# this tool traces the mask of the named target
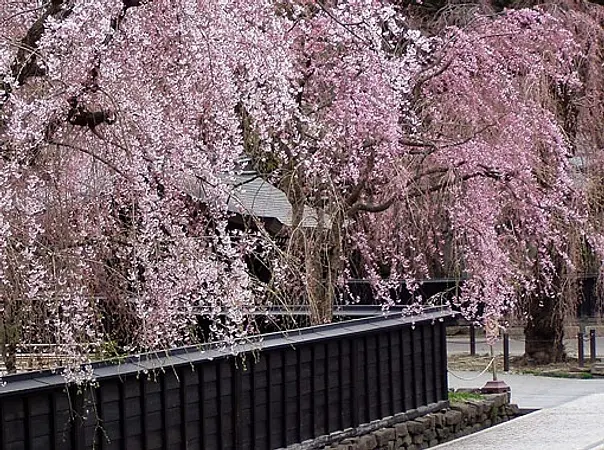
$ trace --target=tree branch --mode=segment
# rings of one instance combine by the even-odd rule
[[[68,113],[68,120],[72,125],[88,127],[93,131],[96,126],[104,123],[110,125],[115,123],[115,117],[112,112],[103,110],[97,111],[89,111],[83,106],[79,104],[77,97],[73,97],[68,100],[71,108]]]
[[[350,194],[345,201],[346,205],[351,206],[357,202],[360,197],[362,192],[365,188],[369,174],[373,170],[375,163],[375,156],[373,152],[369,156],[368,162],[363,175],[360,180],[357,184],[352,190]],[[369,144],[369,143],[362,147],[366,148],[372,147],[373,143]]]
[[[359,211],[363,211],[368,212],[377,213],[385,211],[392,205],[398,196],[394,194],[387,199],[381,203],[376,204],[360,203],[356,203],[353,207],[349,209],[348,214],[350,217]]]
[[[111,112],[101,110],[92,112],[81,109],[74,113],[70,112],[68,116],[69,123],[73,125],[80,126],[85,126],[94,129],[98,125],[104,123],[110,125],[115,122],[115,118]]]
[[[450,66],[454,59],[450,59],[439,67],[438,69],[434,69],[441,64],[446,54],[442,53],[435,63],[430,67],[422,72],[418,78],[413,88],[413,98],[418,100],[421,96],[421,90],[424,84],[431,79],[432,79],[443,73]]]
[[[20,47],[17,53],[16,59],[11,68],[12,76],[17,80],[19,84],[23,84],[27,78],[34,76],[44,75],[45,70],[37,65],[36,51],[38,42],[42,36],[45,24],[50,16],[58,19],[62,19],[66,17],[71,13],[71,9],[62,9],[63,0],[51,0],[46,10],[31,26],[25,36],[20,43]]]
[[[415,198],[427,194],[439,191],[445,188],[450,184],[464,182],[474,178],[481,177],[489,178],[498,181],[507,182],[511,180],[515,173],[505,173],[489,167],[479,164],[479,167],[483,169],[482,171],[478,171],[463,175],[451,181],[443,181],[425,189],[417,188],[411,192],[410,197]]]
[[[454,179],[453,181],[442,181],[438,183],[424,188],[418,187],[414,188],[407,197],[413,198],[439,191],[452,184],[464,182],[479,177],[490,178],[497,181],[509,182],[515,173],[505,173],[496,169],[480,164],[479,165],[482,170],[463,175]],[[400,194],[396,193],[391,195],[385,200],[377,204],[372,204],[359,202],[353,205],[348,211],[348,215],[351,216],[360,211],[376,213],[386,211],[395,202]],[[453,167],[439,167],[428,170],[419,174],[407,183],[406,187],[426,176],[442,173],[446,173],[466,163],[462,162]]]
[[[95,153],[87,149],[74,145],[62,142],[52,140],[47,143],[63,147],[68,148],[79,151],[88,155],[104,164],[125,178],[130,180],[130,178],[127,174],[114,164],[102,156]]]

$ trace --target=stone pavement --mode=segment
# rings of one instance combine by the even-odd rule
[[[604,450],[604,379],[569,379],[507,374],[498,374],[512,388],[512,402],[517,403],[520,408],[531,409],[541,408],[540,410],[511,421],[503,423],[477,433],[433,448],[441,450],[537,450],[541,449],[554,450]],[[491,378],[491,374],[485,374],[477,378],[478,372],[449,372],[449,388],[480,387]],[[467,379],[462,380],[453,375]]]
[[[465,437],[431,448],[441,450],[537,450],[541,449],[554,450],[604,450],[604,393],[600,394],[592,394],[552,408],[547,408],[495,426]]]

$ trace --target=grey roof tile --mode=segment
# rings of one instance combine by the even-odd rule
[[[237,175],[225,177],[225,181],[232,187],[232,192],[228,200],[228,207],[229,211],[244,215],[250,215],[261,218],[272,218],[277,220],[282,224],[288,227],[292,226],[292,207],[284,192],[262,178],[255,172],[248,171]],[[316,227],[318,222],[316,210],[305,205],[302,223],[302,227]],[[191,195],[203,200],[205,196],[202,181],[189,182],[187,188]],[[330,219],[326,218],[327,227]]]

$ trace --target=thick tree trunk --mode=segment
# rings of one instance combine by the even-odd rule
[[[559,299],[543,298],[531,297],[527,306],[528,319],[525,328],[525,355],[529,362],[537,364],[546,364],[563,361],[566,357],[563,342],[564,333],[562,308]]]

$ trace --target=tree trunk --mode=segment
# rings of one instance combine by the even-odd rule
[[[546,364],[563,361],[566,357],[563,344],[564,328],[562,308],[560,303],[561,299],[541,298],[532,295],[527,304],[528,319],[525,328],[525,355],[529,362],[537,364]]]
[[[0,334],[1,355],[7,372],[10,373],[16,373],[16,352],[18,340],[18,334],[12,311],[10,300],[8,301],[3,301],[1,307]]]
[[[282,185],[292,208],[292,221],[289,251],[292,262],[297,263],[302,287],[309,308],[311,325],[317,325],[331,322],[333,317],[333,308],[335,297],[335,285],[341,270],[341,262],[343,215],[342,211],[331,209],[326,210],[317,199],[321,199],[321,195],[317,194],[314,202],[308,200],[302,188],[305,175],[298,166],[291,165],[290,170],[290,175]],[[314,210],[315,224],[306,223],[305,210],[308,205]]]
[[[322,242],[311,242],[307,246],[307,251],[305,255],[306,281],[306,288],[310,313],[311,324],[316,325],[331,322],[333,314],[333,289],[324,275],[324,267],[322,251]]]
[[[331,322],[333,317],[333,307],[335,299],[335,287],[341,267],[341,239],[342,217],[337,213],[330,217],[326,217],[324,211],[318,211],[318,220],[317,227],[306,229],[304,233],[305,239],[305,249],[304,254],[306,278],[306,290],[309,304],[311,324],[315,325]]]

